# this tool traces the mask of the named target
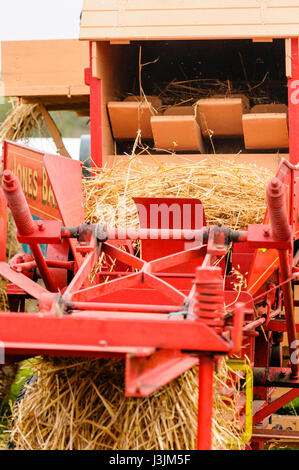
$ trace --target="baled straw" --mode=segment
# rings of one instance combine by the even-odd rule
[[[83,182],[85,196],[85,207],[86,219],[95,222],[105,222],[109,225],[121,226],[125,222],[127,226],[138,227],[138,216],[133,197],[154,197],[199,198],[203,204],[207,221],[211,224],[223,223],[233,228],[246,229],[248,224],[261,223],[265,214],[266,204],[266,185],[272,175],[269,170],[236,161],[223,161],[215,158],[213,162],[202,161],[197,163],[193,162],[179,165],[168,164],[148,166],[142,164],[141,158],[132,159],[129,170],[120,165],[102,170],[95,170],[88,179],[87,177]]]
[[[196,367],[182,375],[150,396],[143,398],[124,397],[124,362],[117,360],[99,360],[60,358],[49,359],[45,358],[34,365],[37,382],[30,384],[24,399],[13,410],[13,419],[14,423],[10,438],[16,449],[35,450],[131,450],[191,450],[196,448],[198,387],[198,373]],[[215,399],[213,425],[213,449],[243,448],[240,422],[234,418],[235,401],[239,392],[238,386],[233,389],[234,393],[229,400],[223,394],[223,389],[230,386],[228,379],[230,373],[225,361],[222,361],[215,382]],[[230,379],[235,382],[235,377]]]
[[[38,103],[29,104],[19,103],[17,101],[13,103],[12,111],[10,113],[0,126],[0,138],[15,141],[22,139],[27,139],[34,136],[36,131],[41,136],[45,136],[47,135],[45,130],[43,117]]]

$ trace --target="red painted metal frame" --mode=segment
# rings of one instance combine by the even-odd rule
[[[289,128],[289,143],[290,165],[297,165],[299,162],[299,137],[298,133],[299,123],[299,41],[297,37],[291,40],[291,75],[288,79],[288,106]],[[296,186],[298,178],[296,170],[293,170],[290,180],[288,197],[289,203],[289,220],[290,224],[293,228],[294,238],[298,238],[299,229],[298,224],[299,194]],[[294,388],[275,401],[267,405],[256,413],[254,417],[254,423],[260,422],[282,406],[298,396],[298,389]],[[292,324],[282,319],[272,319],[264,326],[265,330],[269,332],[278,331],[288,331],[289,341],[296,340],[296,332],[299,332],[299,325]],[[290,271],[292,268],[292,262],[284,251],[279,257],[283,272],[282,280],[290,278]],[[271,273],[278,267],[278,259],[270,251],[267,255],[267,261],[264,256],[264,264],[268,265],[268,271],[263,281],[270,277]],[[286,283],[287,287],[284,287],[284,295],[288,300],[288,307],[289,311],[293,309],[294,305],[294,300],[290,305],[290,299],[292,299],[290,283]],[[254,268],[258,268],[259,274],[254,278],[258,279],[262,270],[262,266],[256,263]],[[250,290],[253,294],[258,291],[252,282]],[[293,370],[294,375],[298,375],[298,365]],[[279,169],[278,173],[284,179],[283,174]],[[254,434],[253,440],[258,439]],[[264,447],[262,442],[261,448]]]
[[[284,394],[280,397],[266,405],[255,413],[253,417],[253,424],[257,424],[261,422],[270,415],[274,413],[282,407],[299,396],[299,390],[295,388],[290,390]]]
[[[290,162],[294,164],[299,163],[299,140],[298,136],[299,118],[299,45],[298,38],[292,38],[291,41],[291,76],[288,80],[288,105],[289,127],[289,144]]]
[[[44,289],[26,276],[4,263],[0,263],[0,273],[13,282],[25,292],[39,300],[39,315],[16,313],[0,313],[0,329],[3,333],[1,339],[5,345],[6,354],[27,356],[31,353],[56,354],[87,354],[97,357],[113,357],[121,355],[126,356],[126,393],[138,396],[151,393],[197,363],[199,354],[211,352],[208,363],[204,355],[200,358],[199,374],[201,378],[200,395],[210,397],[199,415],[199,426],[203,422],[208,427],[204,434],[200,431],[199,448],[209,448],[211,435],[212,389],[208,383],[212,385],[215,355],[238,351],[241,345],[244,306],[238,304],[233,322],[224,322],[224,295],[221,268],[214,268],[209,265],[218,256],[212,243],[213,256],[206,254],[207,246],[203,245],[147,262],[106,242],[102,243],[95,238],[92,226],[90,233],[75,249],[86,257],[77,269],[72,280],[64,290],[63,295]],[[74,229],[62,230],[60,224],[46,223],[39,222],[39,227],[30,218],[27,203],[13,175],[8,171],[6,175],[8,199],[16,198],[18,203],[13,209],[14,216],[18,223],[19,237],[25,237],[30,246],[38,242],[38,232],[42,232],[43,240],[57,241],[59,227],[63,236],[75,233]],[[119,312],[113,309],[109,313],[98,301],[99,297],[140,285],[146,293],[156,291],[169,298],[171,308],[167,317],[165,307],[160,314],[158,305],[153,306],[154,313],[145,313],[152,310],[147,306],[134,314],[134,302],[119,305]],[[205,275],[196,273],[196,282],[189,292],[184,292],[157,276],[159,272],[198,259],[199,263],[205,258],[203,271],[210,274],[209,283],[213,283],[214,270],[218,272],[217,289],[211,298],[209,284],[205,285]],[[114,258],[132,268],[133,272],[101,284],[90,285],[89,276],[97,262],[101,252]],[[54,177],[52,169],[53,157],[45,161],[51,183]],[[62,203],[57,180],[52,186],[60,208]],[[145,347],[150,358],[144,361],[138,352]],[[81,303],[90,302],[90,310],[80,310]],[[33,250],[36,265],[40,268],[41,262]],[[219,254],[223,255],[223,247],[218,240]],[[182,312],[173,312],[173,306],[178,306]],[[161,236],[164,232],[159,228],[156,235]],[[212,229],[210,235],[213,240],[216,232]],[[23,230],[23,214],[27,229]],[[142,236],[142,231],[134,235]],[[180,239],[185,234],[181,230]],[[221,315],[216,311],[222,309]],[[47,271],[48,266],[43,258]],[[94,302],[95,310],[91,309]]]
[[[6,249],[7,229],[7,202],[4,194],[2,188],[0,188],[0,260],[1,262],[6,260]]]
[[[10,328],[7,324],[7,314],[0,314],[0,326],[7,352],[26,355],[33,351],[54,354],[64,351],[88,354],[98,357],[134,352],[135,357],[127,356],[127,393],[140,395],[153,391],[196,363],[199,354],[201,356],[199,369],[200,383],[199,430],[205,425],[205,433],[199,431],[198,446],[202,449],[211,447],[211,428],[206,424],[211,422],[212,404],[212,383],[215,355],[239,352],[242,344],[243,317],[244,305],[234,304],[234,320],[230,325],[224,322],[218,312],[224,302],[223,282],[220,268],[212,266],[215,260],[224,254],[228,248],[225,229],[202,229],[202,240],[208,235],[207,244],[147,262],[106,242],[102,243],[96,240],[90,227],[89,243],[84,241],[85,258],[62,295],[51,293],[39,286],[22,274],[12,270],[4,263],[0,263],[0,273],[39,300],[39,307],[42,317],[10,313]],[[158,305],[154,307],[155,313],[145,313],[141,306],[138,314],[130,310],[130,304],[118,304],[119,310],[114,309],[109,313],[99,301],[99,297],[139,285],[146,286],[165,295],[187,315],[195,313],[195,319],[179,317],[166,318],[164,313],[159,313]],[[89,285],[89,275],[98,260],[100,251],[118,260],[136,271],[101,284]],[[200,271],[196,272],[195,283],[188,295],[159,277],[159,272],[197,259],[202,263]],[[251,226],[249,232],[240,232],[236,241],[254,246],[280,246],[284,250],[288,249],[289,243],[279,239],[274,230],[265,237],[259,227]],[[63,236],[69,236],[77,230],[62,230],[60,224],[49,223],[44,222],[41,236],[45,241],[52,234],[52,241],[57,242],[59,228]],[[138,357],[139,348],[148,348],[152,351],[151,360],[145,362]],[[254,321],[246,325],[245,332],[257,327],[262,322]],[[134,236],[142,238],[149,233],[143,229],[134,231]],[[33,239],[39,230],[32,224]],[[164,233],[162,228],[155,231],[157,237]],[[284,222],[283,210],[278,219]],[[200,302],[196,300],[197,284]],[[213,295],[212,301],[204,295]],[[274,311],[269,317],[276,315],[279,311]],[[30,242],[30,232],[25,240]],[[26,205],[23,199],[19,206]],[[181,230],[180,237],[186,235]],[[272,208],[269,203],[270,216]]]
[[[169,377],[176,377],[187,370],[198,364],[198,358],[177,351],[161,349],[149,356],[144,358],[131,354],[126,354],[126,366],[125,370],[126,378],[126,396],[143,396],[148,395],[169,382]]]
[[[210,450],[212,447],[212,425],[211,427],[212,420],[213,408],[214,392],[213,394],[214,386],[213,382],[214,374],[214,358],[206,354],[200,356],[200,362],[198,380],[198,420],[197,443],[197,450]]]
[[[5,263],[0,263],[0,273],[39,301],[40,316],[9,313],[9,325],[5,313],[0,314],[0,329],[4,332],[2,338],[9,354],[26,355],[32,353],[57,354],[65,352],[69,354],[88,354],[95,357],[126,356],[126,366],[127,394],[141,395],[153,391],[196,363],[200,354],[199,376],[200,382],[199,430],[205,428],[205,433],[199,431],[198,444],[200,449],[211,448],[211,428],[206,424],[211,422],[212,404],[212,372],[214,368],[215,355],[237,353],[241,348],[242,330],[248,333],[267,320],[261,319],[243,325],[244,305],[236,304],[237,296],[232,309],[234,313],[233,323],[225,321],[219,314],[224,297],[221,269],[211,265],[228,250],[225,228],[203,228],[201,239],[208,237],[206,244],[147,262],[128,253],[107,242],[98,242],[93,234],[93,226],[90,226],[90,234],[86,233],[83,246],[77,245],[75,250],[84,253],[85,258],[62,295],[43,289],[26,276],[9,268]],[[285,222],[283,209],[277,222],[285,224],[286,231],[275,232],[275,219],[272,223],[273,229],[265,235],[266,226],[250,226],[248,232],[240,232],[236,240],[249,246],[279,248],[285,252],[290,248],[289,238],[284,236],[290,227]],[[114,279],[100,284],[90,285],[89,275],[98,260],[100,252],[104,253],[128,266],[134,270]],[[154,313],[149,306],[134,308],[133,296],[135,287],[148,288],[148,296],[154,289],[170,299],[172,305],[168,313],[173,313],[173,306],[178,306],[185,315],[196,314],[195,319],[181,316],[165,317],[165,306],[159,314],[159,305],[153,305]],[[159,273],[184,264],[197,259],[202,270],[195,274],[195,283],[189,292],[182,291],[160,277]],[[78,230],[62,230],[60,223],[44,222],[41,230],[33,224],[33,232],[18,237],[27,237],[25,241],[30,242],[30,236],[38,242],[38,232],[42,240],[50,240],[57,243],[60,237],[70,236]],[[100,297],[114,294],[124,289],[132,289],[128,303],[114,305],[109,313],[106,302],[99,302]],[[144,361],[139,355],[140,348],[149,348],[151,361]],[[143,229],[133,231],[136,238],[147,238],[149,231]],[[214,295],[211,306],[204,299],[205,292]],[[107,230],[108,235],[127,236],[126,230],[121,234]],[[268,313],[268,321],[279,313],[278,309]],[[196,308],[197,282],[199,299],[199,319]],[[155,229],[157,239],[164,234],[163,229]],[[283,286],[289,280],[290,270],[282,279]],[[174,234],[184,239],[184,230]],[[220,277],[215,291],[216,271]],[[272,206],[270,202],[269,211],[271,217]],[[22,200],[20,207],[27,203]],[[281,195],[278,201],[284,201]],[[54,161],[51,157],[51,166]]]
[[[90,63],[89,68],[85,69],[85,84],[90,86],[90,124],[91,146],[91,166],[101,168],[103,163],[102,156],[103,156],[102,133],[102,87],[101,80],[98,78],[93,76],[92,69],[93,71],[92,42],[90,42]]]
[[[39,267],[49,289],[45,289],[18,270],[18,262],[15,271],[0,259],[0,274],[14,284],[8,288],[17,295],[29,295],[39,300],[39,315],[0,311],[1,339],[5,344],[7,354],[12,357],[31,354],[78,355],[96,357],[124,357],[126,361],[126,395],[142,396],[152,392],[195,364],[199,363],[198,449],[211,449],[211,427],[213,400],[213,373],[216,356],[239,353],[242,343],[242,332],[246,336],[242,353],[250,351],[251,364],[265,369],[265,384],[258,383],[258,388],[284,383],[279,378],[282,368],[269,368],[269,343],[273,331],[288,331],[290,354],[295,352],[291,345],[299,328],[294,322],[294,304],[291,283],[299,274],[292,264],[292,240],[298,238],[299,228],[298,214],[299,204],[299,193],[296,189],[298,170],[294,165],[299,162],[299,140],[297,130],[299,126],[299,65],[298,40],[292,39],[292,76],[289,80],[290,163],[282,160],[277,173],[278,187],[288,191],[277,198],[275,180],[268,192],[268,208],[263,225],[249,226],[248,231],[240,233],[239,243],[246,251],[232,249],[234,267],[246,259],[247,266],[251,266],[248,282],[248,300],[237,303],[238,297],[222,287],[221,276],[225,268],[225,261],[220,259],[227,253],[229,245],[224,228],[209,227],[207,240],[200,246],[159,257],[144,260],[118,248],[112,239],[99,243],[93,236],[82,244],[71,238],[63,242],[71,246],[76,261],[71,265],[75,277],[59,291],[51,283],[49,272],[51,258],[44,260],[37,251],[33,252],[35,260],[30,266],[19,263],[19,269]],[[68,163],[60,156],[58,173],[55,156],[45,156],[45,165],[64,224],[72,228],[83,222],[81,193],[75,193],[80,184],[81,170],[75,162]],[[90,66],[85,72],[86,83],[90,85],[91,146],[92,165],[102,166],[101,80],[92,75],[92,43],[90,43]],[[89,276],[101,252],[130,268],[130,273],[121,269],[111,274],[112,280],[90,283]],[[19,239],[37,245],[44,240],[59,243],[65,237],[72,237],[71,232],[58,233],[58,224],[51,234],[51,226],[45,222],[42,231],[36,227],[24,235],[19,229]],[[280,406],[298,395],[296,388],[271,403],[266,403],[270,395],[266,394],[265,405],[255,413],[254,422],[261,422]],[[256,329],[263,325],[267,336],[268,344],[255,350]],[[286,383],[298,387],[298,362],[287,371]],[[149,232],[147,226],[141,224],[142,229],[133,231],[133,237],[146,240],[153,232]],[[254,317],[253,302],[258,306],[265,300],[267,311],[259,319]],[[128,231],[108,230],[108,237],[128,240]],[[276,290],[282,290],[286,319],[275,319],[281,312],[281,296],[277,301]],[[55,271],[70,266],[64,255],[59,266],[59,258],[53,259]],[[190,232],[176,231],[174,226],[167,234],[170,238],[190,236]],[[164,227],[154,227],[154,235],[157,239],[165,237]],[[182,267],[194,261],[199,269],[186,273]],[[138,292],[144,295],[144,305],[134,299]],[[67,188],[64,182],[65,173],[74,181]],[[16,219],[23,206],[23,201],[15,212]],[[124,299],[118,303],[113,300],[116,294]],[[218,268],[211,267],[215,261],[221,261]],[[228,305],[228,298],[233,299],[225,311],[224,304]],[[154,300],[153,292],[158,293],[158,300]],[[194,231],[192,237],[198,238],[199,233]],[[73,165],[73,169],[65,170],[67,165]]]

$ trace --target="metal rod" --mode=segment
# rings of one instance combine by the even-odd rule
[[[67,302],[66,307],[72,310],[76,310],[105,311],[117,311],[132,312],[167,313],[175,312],[184,310],[184,306],[162,305],[152,305],[136,304],[114,303],[87,302],[81,302],[78,301],[74,302]]]
[[[46,259],[45,261],[48,267],[54,267],[64,269],[73,270],[74,268],[74,261],[68,261],[50,260]],[[28,262],[11,264],[12,269],[16,270],[17,272],[28,271],[35,269],[37,266],[36,261],[33,260]]]
[[[166,240],[175,240],[198,241],[203,242],[205,237],[207,236],[208,228],[206,227],[197,230],[187,229],[165,229],[143,228],[138,229],[132,228],[111,228],[107,227],[104,232],[107,236],[108,239],[126,240],[128,239],[137,240],[135,239],[146,240],[148,239],[153,240],[157,239]],[[247,240],[247,231],[231,231],[230,235],[234,242],[243,242]]]
[[[283,296],[287,331],[289,347],[289,351],[291,362],[292,376],[295,378],[299,377],[299,366],[297,346],[296,325],[295,320],[294,309],[293,294],[291,281],[290,281],[282,285]],[[290,271],[288,258],[288,254],[286,250],[279,251],[280,268],[282,280],[287,280],[290,276]]]
[[[194,279],[196,274],[192,273],[173,273],[171,272],[167,273],[162,272],[154,273],[156,274],[154,275],[158,277],[179,278],[187,278]],[[116,277],[120,276],[121,277],[130,274],[130,272],[128,271],[98,271],[97,274],[99,276],[109,276]]]
[[[243,332],[249,331],[254,329],[263,324],[267,321],[266,317],[262,317],[258,319],[251,322],[247,324],[243,327]],[[269,319],[271,319],[278,315],[280,312],[281,314],[281,309],[278,309],[269,313]]]
[[[210,356],[204,356],[200,356],[199,370],[198,377],[199,375],[198,409],[198,420],[197,443],[197,450],[211,450],[212,446],[212,424],[213,402],[213,385],[214,363],[214,358]]]
[[[54,292],[57,290],[54,282],[49,271],[47,264],[40,247],[38,244],[32,245],[34,244],[29,244],[30,248],[34,258],[35,258],[37,266],[41,275],[41,276],[45,283],[46,288],[52,292]]]
[[[296,389],[292,389],[266,406],[261,409],[262,410],[257,411],[253,417],[253,424],[256,424],[264,420],[265,418],[274,413],[280,408],[281,408],[288,403],[299,396],[299,390],[295,388]]]

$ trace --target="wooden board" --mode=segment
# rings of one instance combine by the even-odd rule
[[[72,96],[89,95],[89,87],[84,84],[84,68],[89,67],[89,43],[76,40],[54,40],[16,41],[2,42],[2,79],[4,86],[4,96],[28,96],[32,97],[37,96],[64,96],[66,101],[70,101]]]
[[[216,154],[218,160],[233,160],[236,162],[243,164],[255,164],[258,166],[267,168],[275,173],[282,158],[289,159],[289,154],[276,154],[241,154],[237,155],[231,154]],[[151,165],[149,166],[157,165],[157,161],[163,164],[181,164],[181,165],[199,162],[203,160],[210,161],[212,162],[215,158],[215,156],[211,154],[177,154],[173,155],[167,154],[160,154],[152,156],[153,158],[148,155],[142,155],[138,161],[133,164],[138,165]],[[104,157],[103,163],[107,165],[107,167],[113,167],[119,163],[124,164],[129,163],[130,157],[123,155],[109,155]]]
[[[107,107],[108,102],[121,100],[125,95],[126,90],[131,89],[132,85],[128,71],[129,64],[135,64],[138,69],[138,58],[136,54],[136,50],[124,45],[113,46],[106,42],[92,42],[92,60],[93,68],[92,72],[94,77],[100,78],[102,81],[102,124],[103,150],[103,155],[114,153],[114,141],[112,136]]]
[[[169,39],[204,39],[227,38],[251,38],[298,37],[299,2],[294,0],[235,0],[172,0],[112,0],[84,0],[80,33],[80,39],[122,41],[128,40]]]

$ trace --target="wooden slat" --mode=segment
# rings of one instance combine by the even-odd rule
[[[131,40],[183,40],[187,39],[191,40],[202,39],[238,39],[270,37],[275,38],[298,37],[298,25],[294,24],[284,28],[280,25],[259,25],[261,26],[249,25],[248,27],[238,25],[234,27],[225,25],[221,26],[187,26],[175,26],[167,27],[163,26],[147,27],[142,26],[136,27],[125,27],[119,28],[81,27],[80,34],[80,39],[85,40],[101,41],[112,40],[122,40],[126,39]]]
[[[70,154],[69,154],[64,145],[61,134],[55,122],[49,112],[43,104],[40,104],[39,106],[41,110],[44,120],[50,135],[52,137],[55,144],[56,145],[57,153],[65,157],[71,158]]]
[[[191,10],[217,9],[224,6],[226,9],[237,8],[241,10],[245,8],[261,8],[264,2],[261,0],[242,0],[241,2],[236,0],[208,0],[210,1],[202,0],[150,0],[146,1],[142,0],[85,0],[84,4],[83,11],[97,11],[101,10],[105,11],[122,10],[153,10],[166,9],[175,10],[179,9],[184,10],[193,9]],[[278,8],[286,8],[299,5],[297,0],[267,0],[267,7]]]
[[[274,173],[276,172],[282,157],[283,158],[289,159],[289,154],[249,154],[243,153],[236,156],[233,154],[217,154],[217,159],[224,161],[232,161],[243,164],[252,164],[269,169]],[[149,166],[157,166],[157,161],[163,164],[167,164],[171,161],[171,164],[185,165],[192,162],[197,163],[204,161],[208,162],[211,161],[212,163],[215,158],[213,154],[174,154],[170,156],[166,153],[164,154],[156,154],[153,159],[151,156],[144,154],[141,159],[135,161],[134,165]],[[110,168],[118,164],[125,165],[129,164],[130,157],[126,155],[109,155],[105,154],[103,162],[105,164]]]
[[[9,85],[4,87],[5,94],[4,96],[41,96],[78,96],[89,95],[89,87],[85,86],[49,86],[45,86],[39,85],[33,86]]]
[[[287,10],[287,14],[284,14],[284,10],[281,9],[283,8],[269,8],[265,16],[265,21],[269,24],[280,24],[289,25],[294,24],[294,17],[298,23],[299,19],[299,1],[297,5],[298,6],[290,7]]]
[[[85,12],[81,22],[81,27],[95,27],[104,28],[108,26],[113,27],[134,27],[143,28],[147,26],[152,27],[164,26],[162,27],[178,26],[182,25],[182,10],[166,10],[149,10],[137,12],[127,11],[114,12],[110,11],[109,12],[103,11]],[[232,9],[227,18],[226,25],[240,25],[259,24],[260,16],[259,10],[255,9],[250,9],[246,10],[246,15],[240,15],[239,10]],[[200,24],[206,26],[219,25],[223,25],[223,17],[227,12],[225,8],[214,9],[212,15],[210,10],[200,10]],[[184,22],[186,26],[198,26],[198,17],[194,15],[194,10],[183,10]]]
[[[184,1],[158,0],[132,0],[128,1],[120,0],[85,0],[83,9],[80,35],[81,39],[113,40],[130,39],[187,39],[230,38],[289,37],[298,36],[299,3],[295,0],[270,0],[266,2],[262,0],[241,1],[233,0],[226,1],[218,0],[212,0],[208,2],[204,0],[188,0]]]

